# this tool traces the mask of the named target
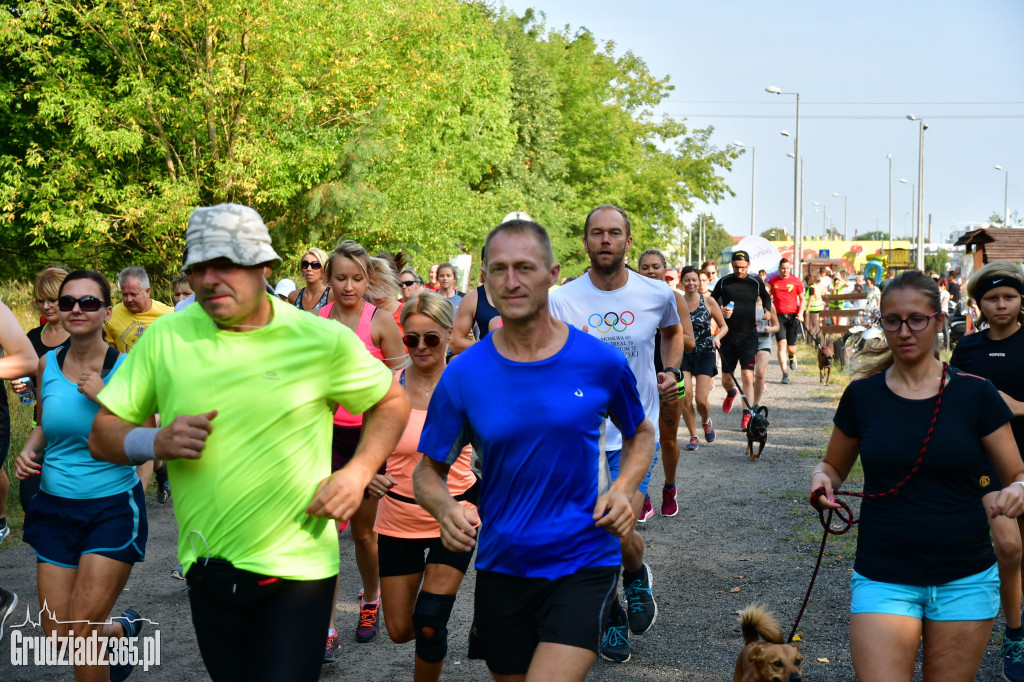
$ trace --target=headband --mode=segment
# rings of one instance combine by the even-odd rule
[[[980,301],[986,293],[995,288],[1006,286],[1014,289],[1024,296],[1024,283],[1014,277],[1005,275],[1000,275],[991,278],[987,278],[978,283],[975,290],[974,295],[975,300]]]

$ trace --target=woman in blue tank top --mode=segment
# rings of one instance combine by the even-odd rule
[[[141,615],[131,609],[102,626],[121,593],[135,562],[143,560],[148,529],[143,491],[134,468],[93,460],[88,443],[92,422],[99,409],[97,399],[107,376],[119,367],[124,358],[103,341],[103,325],[111,316],[110,285],[100,273],[79,270],[69,274],[60,287],[58,301],[61,323],[70,335],[70,347],[52,350],[39,360],[40,424],[32,431],[16,463],[18,479],[41,475],[40,491],[29,501],[24,524],[24,539],[36,551],[38,591],[45,633],[66,637],[73,628],[76,636],[88,637],[92,632],[112,639],[139,635]],[[111,680],[124,679],[131,667],[112,667],[109,672]],[[36,451],[45,448],[46,456],[42,465],[35,461]]]

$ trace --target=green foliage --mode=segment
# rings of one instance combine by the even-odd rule
[[[550,229],[557,255],[569,264],[582,262],[582,217],[597,204],[617,203],[631,214],[636,247],[662,246],[683,226],[677,216],[697,199],[715,202],[730,192],[719,173],[737,156],[736,148],[716,149],[709,142],[711,130],[689,130],[681,120],[654,118],[653,109],[673,88],[631,52],[619,56],[587,31],[549,30],[529,11],[523,17],[458,0],[340,0],[334,3],[219,0],[42,0],[24,2],[0,18],[0,184],[0,278],[25,277],[53,260],[112,272],[129,263],[145,265],[158,278],[172,275],[180,256],[187,218],[194,206],[230,201],[251,205],[265,217],[280,254],[292,258],[313,244],[329,248],[340,236],[357,239],[370,249],[406,249],[419,268],[456,254],[459,243],[476,252],[489,228],[510,210],[525,210]]]
[[[890,234],[886,231],[873,231],[871,232],[855,234],[854,241],[881,241],[888,240]]]
[[[760,236],[766,239],[776,241],[782,241],[789,238],[787,233],[781,228],[776,227],[762,232]]]
[[[945,273],[947,269],[946,265],[949,261],[949,255],[946,249],[941,248],[933,255],[925,253],[924,264],[925,272],[934,271],[941,274]]]
[[[736,241],[717,221],[713,214],[701,214],[691,223],[690,228],[693,240],[693,249],[694,265],[701,266],[697,245],[699,237],[701,223],[703,223],[705,245],[703,260],[714,260],[720,263],[722,252],[726,249],[735,245]]]

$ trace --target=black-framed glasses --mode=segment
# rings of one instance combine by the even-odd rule
[[[914,331],[923,331],[932,319],[941,313],[937,311],[929,315],[912,315],[906,319],[895,316],[885,316],[880,318],[880,325],[883,330],[889,332],[898,332],[903,324],[906,324],[909,330]]]
[[[401,286],[404,287],[411,287],[417,284],[417,282],[415,281],[400,281]]]
[[[84,312],[95,312],[105,305],[103,301],[97,297],[89,295],[84,296],[80,298],[76,298],[66,295],[58,297],[58,307],[61,312],[71,312],[77,303],[80,309]]]
[[[301,269],[307,269],[320,270],[322,266],[321,262],[317,261],[307,261],[303,260],[300,264]]]
[[[436,348],[441,342],[441,335],[434,332],[429,332],[421,336],[415,333],[409,333],[402,337],[402,341],[407,348],[414,349],[418,347],[421,338],[426,346],[430,348]]]

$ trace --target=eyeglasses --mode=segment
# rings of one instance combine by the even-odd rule
[[[321,270],[322,264],[318,261],[307,261],[303,260],[300,264],[301,269],[306,269]]]
[[[407,348],[414,349],[418,347],[421,338],[427,347],[432,348],[437,347],[441,342],[441,336],[433,332],[429,332],[421,336],[414,333],[409,333],[402,337],[402,341]]]
[[[880,318],[880,325],[884,331],[891,332],[898,332],[903,324],[905,323],[910,331],[923,331],[932,319],[941,313],[937,311],[929,315],[913,315],[908,318],[904,319],[897,316],[887,316]]]
[[[72,311],[77,303],[83,312],[96,312],[104,305],[104,301],[94,296],[88,295],[80,298],[76,298],[69,296],[60,296],[57,302],[60,312],[68,312]]]
[[[42,308],[45,304],[55,305],[58,303],[57,299],[36,299],[35,302],[38,308]]]
[[[402,287],[411,287],[417,284],[417,282],[415,281],[401,281],[400,283]]]

